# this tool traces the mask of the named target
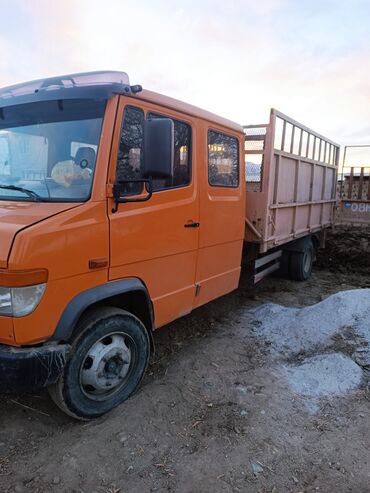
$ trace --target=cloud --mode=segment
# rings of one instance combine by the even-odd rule
[[[370,140],[367,131],[370,119],[370,108],[367,102],[370,95],[370,73],[367,69],[370,52],[367,28],[369,17],[365,2],[358,0],[349,6],[344,1],[296,2],[289,0],[230,0],[226,3],[220,0],[189,1],[165,0],[135,2],[108,0],[65,0],[61,2],[35,0],[31,2],[13,2],[11,14],[26,18],[30,29],[18,34],[24,43],[18,44],[13,39],[5,39],[0,57],[0,84],[71,72],[101,69],[123,70],[128,72],[133,83],[140,83],[145,87],[192,103],[242,123],[255,123],[267,121],[270,106],[274,106],[331,138],[341,142]],[[338,30],[338,19],[347,21]]]
[[[0,53],[0,85],[3,86],[10,84],[12,80],[11,79],[12,62],[11,51],[11,47],[9,42],[0,35],[0,44],[1,48]]]

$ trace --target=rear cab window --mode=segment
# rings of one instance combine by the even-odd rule
[[[238,139],[221,132],[214,130],[208,130],[208,180],[210,186],[219,187],[237,188],[239,185],[239,143]]]

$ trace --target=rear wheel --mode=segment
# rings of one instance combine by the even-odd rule
[[[80,322],[75,339],[72,343],[71,356],[58,382],[49,388],[49,393],[56,404],[66,413],[78,419],[88,420],[103,415],[126,400],[136,390],[144,375],[148,364],[150,353],[150,343],[147,331],[141,321],[131,314],[123,310],[109,307],[103,307],[92,312]]]
[[[299,281],[303,281],[307,280],[311,276],[313,264],[315,253],[313,243],[310,237],[305,243],[303,252],[292,252],[290,255],[290,275],[291,279]]]

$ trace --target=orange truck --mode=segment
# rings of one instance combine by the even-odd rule
[[[0,89],[0,393],[29,391],[46,387],[61,410],[78,419],[89,419],[102,415],[127,399],[140,384],[153,349],[152,331],[237,288],[241,271],[242,245],[246,244],[247,258],[254,262],[254,281],[278,269],[294,279],[303,280],[310,276],[315,252],[333,219],[339,146],[273,109],[269,124],[244,127],[185,103],[130,85],[128,74],[117,72],[93,72],[39,80]]]

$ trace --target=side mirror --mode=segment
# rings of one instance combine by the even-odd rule
[[[113,196],[115,204],[112,209],[112,213],[117,212],[119,203],[138,202],[144,202],[149,200],[152,196],[153,191],[152,184],[152,179],[163,178],[172,178],[174,166],[174,124],[172,120],[168,118],[156,118],[144,121],[143,130],[143,152],[142,177],[138,179],[132,179],[117,181],[113,186]],[[147,195],[143,197],[133,198],[122,196],[122,184],[129,183],[147,183]]]
[[[171,178],[173,175],[174,161],[174,124],[172,120],[168,118],[149,118],[144,122],[143,135],[143,178]]]

